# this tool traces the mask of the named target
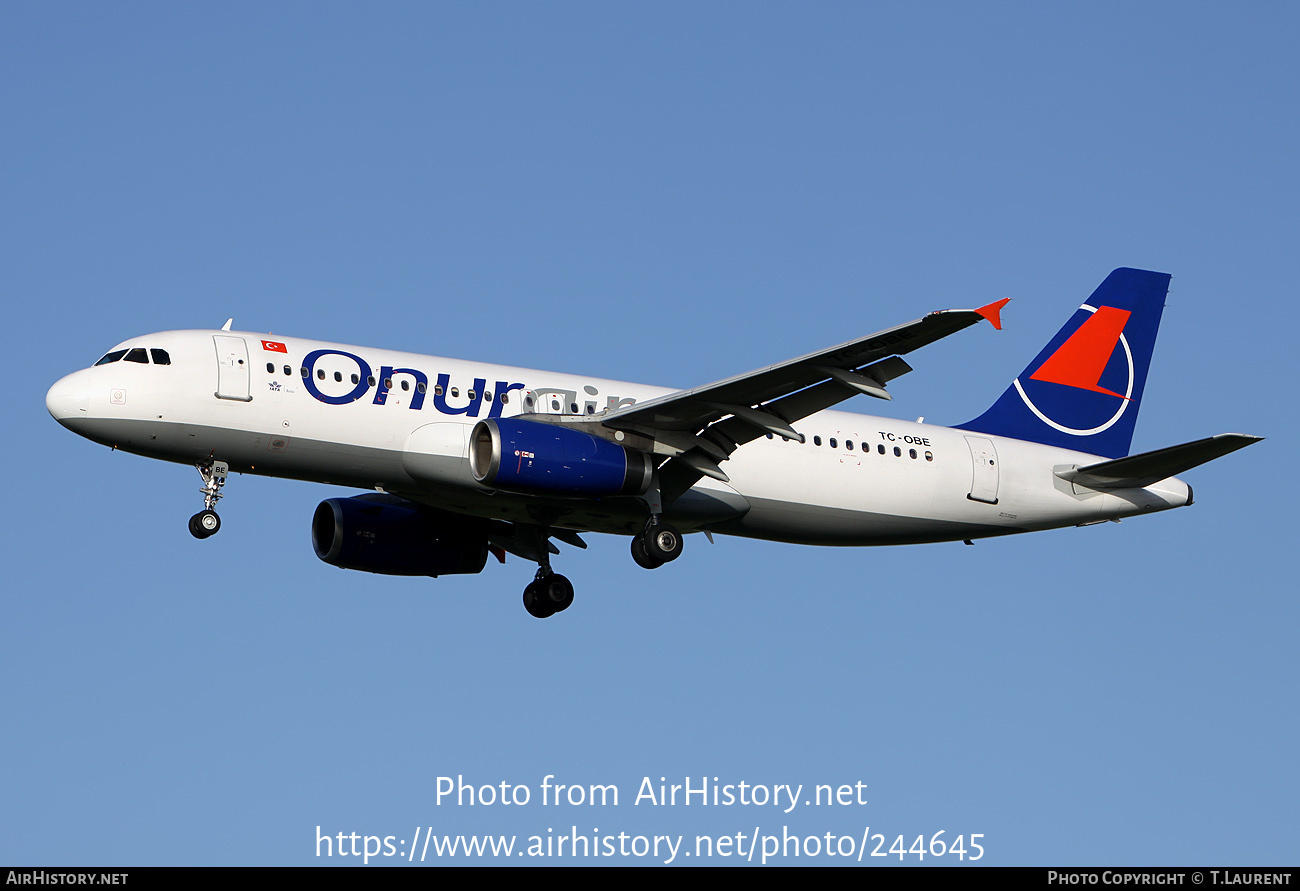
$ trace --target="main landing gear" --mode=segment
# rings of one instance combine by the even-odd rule
[[[205,485],[200,490],[205,496],[205,509],[191,517],[189,521],[189,531],[195,538],[204,539],[213,535],[220,529],[221,521],[214,509],[217,502],[222,496],[220,490],[226,481],[229,470],[228,463],[220,461],[210,461],[206,464],[196,465]]]
[[[574,589],[572,583],[564,576],[553,572],[550,563],[550,550],[549,537],[546,530],[539,528],[536,535],[536,541],[534,546],[539,567],[533,581],[526,586],[523,593],[523,604],[528,613],[536,618],[543,619],[551,616],[566,609],[572,604],[574,597]]]
[[[566,609],[572,604],[574,597],[574,588],[570,581],[564,576],[539,568],[536,578],[526,587],[523,594],[523,603],[529,614],[536,618],[547,618]]]
[[[631,543],[631,551],[634,561],[643,568],[654,569],[674,560],[681,555],[683,548],[683,537],[675,527],[660,521],[655,515],[640,534],[633,537]]]
[[[535,579],[523,591],[523,604],[528,613],[536,618],[547,618],[568,608],[574,600],[574,587],[567,578],[554,572],[549,564],[552,546],[548,543],[550,534],[545,527],[531,527],[533,533],[523,553],[539,562]],[[634,560],[644,568],[653,569],[678,558],[683,550],[683,537],[677,529],[654,516],[641,533],[633,537],[631,547]],[[561,536],[565,530],[557,530],[554,534]]]
[[[645,527],[638,535],[632,536],[631,551],[634,561],[640,566],[647,569],[655,569],[680,557],[683,547],[682,534],[673,526],[662,521],[663,505],[657,476],[643,497],[650,515]]]

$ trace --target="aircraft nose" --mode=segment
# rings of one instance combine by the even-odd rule
[[[85,417],[88,406],[90,370],[84,369],[68,375],[57,381],[49,390],[46,397],[46,407],[53,418],[66,427]]]

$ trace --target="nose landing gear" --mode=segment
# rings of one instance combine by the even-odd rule
[[[220,490],[225,484],[229,470],[228,463],[220,461],[211,461],[196,466],[205,484],[199,491],[204,494],[205,509],[191,517],[189,521],[189,531],[195,538],[204,539],[213,535],[220,529],[221,521],[214,509],[217,502],[222,496]]]
[[[220,519],[215,511],[205,509],[189,519],[189,530],[193,536],[199,539],[204,539],[216,533],[220,528]]]

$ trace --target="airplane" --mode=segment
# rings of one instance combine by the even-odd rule
[[[973,420],[950,427],[829,410],[857,394],[891,400],[887,385],[913,369],[902,356],[985,320],[1000,330],[1004,299],[973,310],[944,310],[846,343],[693,389],[677,390],[557,373],[232,330],[171,331],[132,338],[50,387],[45,404],[57,422],[93,442],[152,458],[196,466],[205,507],[190,519],[189,531],[202,540],[221,528],[215,508],[231,471],[312,481],[370,490],[320,502],[310,524],[316,556],[337,567],[393,575],[434,576],[483,572],[490,554],[503,563],[508,553],[539,565],[522,598],[528,614],[545,619],[571,606],[574,586],[550,567],[556,541],[584,549],[583,532],[628,535],[635,563],[652,570],[680,557],[685,533],[721,534],[816,545],[851,546],[961,541],[1069,526],[1085,526],[1192,504],[1192,489],[1174,476],[1262,439],[1232,432],[1135,455],[1128,453],[1171,276],[1124,267],[1113,271],[988,410]]]

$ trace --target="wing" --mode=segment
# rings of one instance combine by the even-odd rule
[[[804,441],[791,424],[860,393],[890,400],[885,384],[912,369],[900,356],[986,319],[1000,329],[1000,311],[1007,299],[973,310],[949,310],[933,312],[923,318],[797,358],[693,389],[680,391],[621,409],[601,419],[602,425],[634,435],[640,445],[670,457],[660,469],[660,489],[665,500],[673,501],[703,476],[728,481],[720,466],[739,446],[770,433]]]

